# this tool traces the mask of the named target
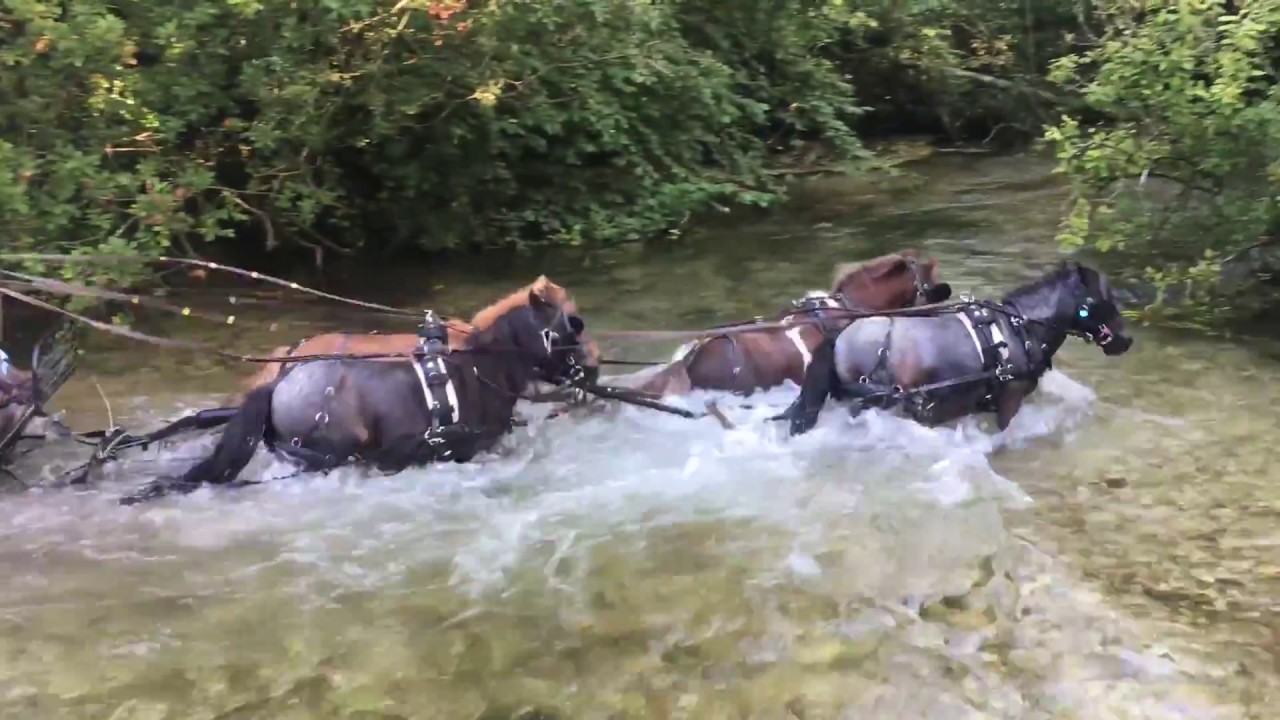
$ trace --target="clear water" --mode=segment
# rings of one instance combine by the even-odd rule
[[[1134,351],[1118,360],[1073,344],[1008,431],[997,435],[987,419],[931,430],[876,411],[854,420],[831,408],[812,434],[792,440],[764,419],[790,402],[794,387],[722,403],[737,429],[619,406],[544,422],[545,407],[525,409],[533,421],[482,462],[379,475],[348,469],[323,476],[301,475],[261,455],[246,475],[273,482],[233,492],[204,492],[130,509],[113,504],[123,490],[183,466],[211,445],[209,436],[134,454],[85,491],[38,490],[5,498],[0,532],[0,716],[16,718],[822,718],[1178,718],[1270,718],[1279,699],[1280,486],[1268,443],[1278,435],[1276,349],[1139,330]],[[813,181],[785,214],[717,221],[670,248],[625,248],[584,257],[555,254],[514,262],[387,270],[350,280],[368,296],[449,310],[473,308],[542,272],[573,289],[592,328],[687,328],[767,313],[809,288],[827,286],[832,265],[914,244],[936,256],[955,289],[993,295],[1036,275],[1057,257],[1051,239],[1062,197],[1043,162],[1030,158],[938,157],[915,167],[922,184]],[[104,394],[117,421],[138,428],[223,399],[245,367],[100,339],[57,401],[78,430],[105,424]],[[233,327],[156,320],[149,328],[257,353],[326,327],[396,327],[391,320],[305,301],[246,307]],[[44,448],[23,458],[18,471],[33,485],[84,453],[74,448]],[[614,357],[663,359],[678,342],[610,343]]]

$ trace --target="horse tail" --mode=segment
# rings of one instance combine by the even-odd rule
[[[274,382],[250,391],[238,410],[227,422],[226,427],[213,452],[187,471],[178,482],[180,486],[194,488],[204,483],[223,484],[230,482],[248,465],[264,437],[272,406],[272,397],[276,386]]]
[[[212,453],[185,472],[181,478],[156,480],[138,491],[121,499],[120,504],[130,505],[164,496],[174,491],[185,493],[193,491],[204,483],[223,484],[231,482],[251,461],[259,444],[263,439],[271,414],[273,393],[276,383],[271,383],[248,391],[243,402],[226,424],[225,429]]]

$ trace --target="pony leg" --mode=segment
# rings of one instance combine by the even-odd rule
[[[158,480],[144,487],[139,491],[120,500],[121,505],[130,505],[164,496],[173,491],[187,494],[205,483],[228,484],[248,465],[265,434],[272,410],[272,396],[275,390],[275,384],[269,384],[249,392],[239,410],[229,421],[212,454],[202,460],[177,479]]]
[[[808,432],[816,423],[820,412],[835,384],[835,344],[833,340],[825,339],[813,352],[813,358],[805,374],[800,393],[790,407],[774,419],[788,419],[790,423],[790,434],[794,436]]]
[[[997,408],[997,426],[1000,431],[1005,431],[1022,406],[1025,395],[1020,388],[1011,383],[1004,391],[1000,396]]]

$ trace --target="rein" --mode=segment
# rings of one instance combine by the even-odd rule
[[[812,309],[797,309],[783,313],[783,320],[767,322],[760,319],[723,325],[697,330],[642,330],[592,331],[595,337],[625,339],[692,339],[746,333],[762,330],[791,329],[799,324],[816,325],[818,321],[807,318],[787,323],[786,319],[809,315]],[[861,310],[845,308],[825,308],[822,312],[841,316],[846,319],[854,320],[872,317],[894,317],[903,316],[932,317],[960,312],[967,306],[975,304],[975,300],[956,300],[943,303],[881,311]],[[617,360],[601,360],[601,364],[628,365],[656,365],[665,363],[659,362]]]
[[[280,356],[247,355],[229,352],[208,344],[163,338],[99,321],[40,300],[29,295],[4,287],[0,287],[0,294],[64,316],[107,333],[159,346],[211,354],[230,360],[255,363],[290,363],[315,360],[366,359],[388,359],[413,357],[415,352],[340,353]],[[518,351],[512,348],[461,348],[451,351],[456,353]],[[452,328],[462,334],[475,334],[462,328]]]
[[[152,258],[141,258],[133,256],[106,254],[65,255],[34,253],[0,253],[0,260],[38,261],[60,264],[72,264],[82,262],[116,261],[139,262],[162,262],[197,267],[224,272],[283,287],[300,292],[352,305],[389,313],[400,316],[419,317],[421,313],[371,302],[358,300],[329,293],[304,286],[297,283],[254,271],[250,271],[205,260],[164,256]]]

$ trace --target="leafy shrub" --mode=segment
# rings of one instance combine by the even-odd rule
[[[1,239],[8,250],[156,255],[175,245],[184,250],[216,241],[242,256],[299,244],[339,252],[374,252],[405,246],[431,250],[515,243],[610,242],[648,237],[717,202],[767,204],[780,196],[766,165],[776,137],[828,139],[839,157],[861,153],[847,123],[859,112],[851,87],[814,51],[836,31],[825,3],[703,0],[653,4],[621,0],[306,0],[296,3],[226,0],[192,3],[86,0],[72,4],[17,0],[0,13],[0,174],[16,179],[0,188]],[[99,283],[135,280],[120,267],[88,272]]]

